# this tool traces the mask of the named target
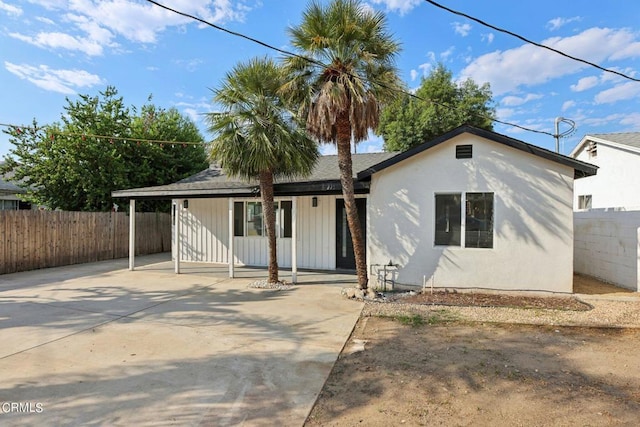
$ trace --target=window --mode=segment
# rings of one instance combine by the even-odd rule
[[[18,201],[12,200],[0,200],[0,210],[17,210],[18,208]]]
[[[263,221],[262,204],[259,202],[246,202],[246,236],[261,236],[265,235],[263,228]]]
[[[435,196],[435,217],[436,221],[435,228],[435,245],[460,246],[461,242],[461,194],[439,194]]]
[[[493,193],[466,193],[466,208],[465,231],[465,247],[484,248],[493,248]]]
[[[266,226],[261,202],[256,202],[248,201],[246,202],[234,202],[233,222],[234,226],[234,236],[239,237],[249,236],[250,237],[257,237],[266,236]],[[292,238],[292,201],[283,201],[274,203],[275,214],[276,218],[276,235],[280,238]]]
[[[592,195],[579,195],[578,198],[578,209],[591,209],[592,207]]]
[[[467,248],[493,248],[494,193],[456,193],[454,194],[435,194],[435,231],[434,244],[438,246],[463,246]],[[462,221],[463,205],[465,218],[464,225]]]
[[[590,141],[588,145],[587,150],[590,159],[594,159],[597,158],[597,143],[593,141]]]
[[[244,236],[244,202],[234,202],[234,236]]]

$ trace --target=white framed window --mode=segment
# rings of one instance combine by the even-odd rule
[[[578,198],[578,209],[584,210],[591,209],[592,207],[592,195],[579,195]]]
[[[470,192],[464,193],[435,194],[435,221],[434,246],[456,246],[468,248],[493,248],[494,210],[494,193],[488,192]]]
[[[266,237],[266,227],[262,203],[258,201],[238,201],[234,203],[234,236],[239,237]],[[276,238],[292,238],[292,202],[288,200],[274,202],[276,221]]]

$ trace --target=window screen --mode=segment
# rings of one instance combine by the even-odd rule
[[[460,246],[461,238],[461,194],[437,194],[435,198],[435,245]]]
[[[493,213],[494,215],[493,193],[466,193],[466,208],[465,231],[465,247],[472,248],[493,248]]]
[[[234,202],[234,236],[244,236],[244,202]]]

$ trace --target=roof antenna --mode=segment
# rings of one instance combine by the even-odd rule
[[[576,129],[576,123],[572,120],[567,118],[561,117],[556,117],[555,122],[555,132],[554,136],[556,143],[556,153],[560,153],[560,137],[566,137],[572,134]],[[559,124],[562,122],[568,124],[571,126],[569,129],[561,133],[559,131]]]

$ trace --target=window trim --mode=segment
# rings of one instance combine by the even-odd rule
[[[262,215],[262,235],[248,235],[249,226],[247,222],[247,209],[249,203],[253,203],[262,204],[262,200],[258,199],[234,199],[233,208],[233,215],[234,219],[233,224],[233,237],[244,238],[258,239],[262,238],[266,239],[266,225],[264,219],[264,215]],[[281,219],[284,220],[286,217],[281,207],[283,202],[287,202],[290,203],[291,212],[290,219],[291,222],[288,228],[292,235],[292,226],[293,222],[292,207],[293,204],[292,199],[283,199],[278,199],[274,200],[274,204],[277,205],[275,214],[276,216],[276,239],[291,239],[291,236],[285,237],[287,227],[283,227]],[[242,234],[239,233],[236,226],[236,215],[238,204],[242,204]]]
[[[581,195],[578,195],[578,202],[577,206],[578,210],[587,210],[592,209],[593,199],[593,195],[591,194],[585,194]],[[588,206],[585,206],[585,203],[588,199]]]
[[[433,200],[433,212],[434,216],[433,223],[433,248],[447,248],[457,250],[491,250],[496,248],[495,230],[496,216],[496,209],[495,209],[497,197],[495,191],[477,191],[453,192],[435,192]],[[467,229],[466,218],[467,194],[477,194],[479,193],[492,194],[492,230],[491,247],[470,247],[466,246],[466,233]],[[460,195],[460,243],[455,245],[448,245],[436,244],[436,224],[437,220],[436,215],[436,196],[445,196],[448,195]]]

